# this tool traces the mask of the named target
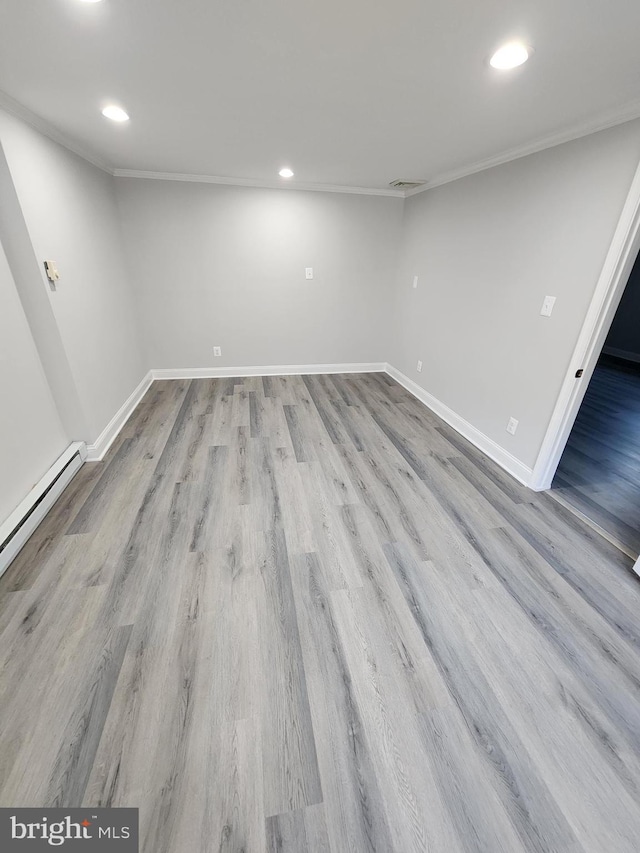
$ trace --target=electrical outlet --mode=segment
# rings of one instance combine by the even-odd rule
[[[413,277],[413,289],[417,289],[418,285],[418,277],[417,275]]]
[[[417,372],[422,372],[423,361],[419,360],[417,362]]]
[[[511,417],[506,428],[507,432],[513,435],[515,435],[519,422],[516,418]]]
[[[221,355],[221,347],[219,346],[214,346],[213,350],[214,354],[214,357],[220,357]]]

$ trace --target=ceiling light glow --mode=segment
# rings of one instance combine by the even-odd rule
[[[121,107],[114,105],[107,105],[102,111],[102,115],[107,118],[116,122],[125,122],[129,120],[129,116]],[[92,0],[92,2],[96,2],[96,0]]]
[[[501,70],[506,70],[514,68],[521,65],[527,61],[530,55],[531,49],[520,42],[512,42],[504,45],[495,52],[490,60],[490,65],[494,68]]]
[[[90,3],[94,3],[101,2],[101,0],[81,0],[81,2]]]
[[[290,178],[294,176],[294,172],[289,168],[287,167],[283,167],[279,172],[280,177],[285,178]]]

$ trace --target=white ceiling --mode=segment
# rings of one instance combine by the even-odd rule
[[[562,138],[640,114],[640,2],[636,0],[241,0],[108,0],[89,4],[76,0],[0,0],[0,89],[116,168],[230,177],[260,181],[278,180],[276,171],[287,163],[303,183],[383,188],[396,178],[436,181],[453,172],[470,170],[480,161],[502,157],[543,140]],[[489,68],[487,58],[502,42],[519,37],[536,48],[529,63],[508,73]],[[118,126],[101,117],[100,108],[110,101],[124,106],[132,120]]]

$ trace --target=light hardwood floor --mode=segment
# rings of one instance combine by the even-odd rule
[[[553,482],[552,492],[562,498],[596,524],[636,558],[640,552],[640,366],[626,367],[623,361],[605,357],[597,366],[589,385]]]
[[[0,583],[0,806],[138,806],[144,853],[203,853],[226,851],[433,853],[637,853],[640,827],[640,585],[627,558],[549,498],[521,488],[384,374],[155,382],[103,463],[85,465]]]

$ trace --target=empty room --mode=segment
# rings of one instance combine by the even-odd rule
[[[180,0],[34,0],[1,4],[0,48],[0,849],[199,853],[637,853],[640,834],[640,422],[634,263],[640,251],[640,4],[630,2],[403,0],[394,3]]]

